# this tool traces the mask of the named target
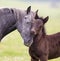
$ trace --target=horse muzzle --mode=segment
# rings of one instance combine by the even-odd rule
[[[33,39],[31,40],[26,41],[28,42],[24,42],[24,45],[28,47],[30,47],[32,45],[33,41]]]

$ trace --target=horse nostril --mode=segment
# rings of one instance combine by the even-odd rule
[[[34,40],[29,40],[26,42],[24,42],[24,45],[28,47],[30,47],[32,45],[33,41]]]

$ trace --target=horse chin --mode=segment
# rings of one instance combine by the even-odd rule
[[[25,46],[30,47],[32,45],[33,41],[34,40],[30,40],[28,43],[24,43]]]

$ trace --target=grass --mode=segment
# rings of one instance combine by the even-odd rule
[[[11,33],[2,40],[0,44],[0,61],[5,61],[5,59],[7,60],[7,59],[9,59],[9,61],[11,60],[11,61],[15,61],[15,59],[19,59],[18,61],[20,60],[24,61],[25,59],[27,61],[29,60],[29,57],[28,56],[30,56],[28,55],[28,48],[26,46],[24,46],[23,41],[20,35],[17,30]],[[19,36],[17,37],[17,36]],[[28,58],[27,57],[28,57]],[[14,59],[14,60],[13,60]],[[28,59],[28,60],[27,59]]]
[[[10,7],[8,8],[13,7],[18,8],[25,9],[29,6],[31,5],[32,6],[32,10],[35,11],[38,9],[39,9],[39,12],[38,12],[40,16],[47,17],[45,16],[49,16],[49,20],[46,24],[45,27],[46,25],[46,30],[47,34],[52,34],[60,31],[60,8],[53,8],[50,6],[50,2],[49,4],[47,3],[39,3],[41,4],[37,3],[25,2],[14,1],[14,0],[13,1],[7,0],[0,0],[0,7]],[[28,51],[28,47],[24,46],[22,37],[20,35],[18,31],[16,30],[10,33],[10,34],[3,38],[0,44],[0,61],[30,61],[30,57]],[[60,59],[60,58],[56,58],[58,59],[48,60],[51,61],[59,61]]]

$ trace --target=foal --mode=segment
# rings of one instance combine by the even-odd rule
[[[51,35],[46,35],[45,28],[44,26],[47,21],[48,21],[49,17],[47,15],[47,17],[43,19],[44,18],[37,18],[39,19],[36,18],[33,22],[33,26],[32,24],[31,31],[32,35],[34,35],[33,42],[31,46],[29,48],[29,53],[31,57],[31,61],[40,61],[38,60],[43,61],[48,61],[48,59],[51,59],[56,58],[60,56],[60,33],[58,33]]]

